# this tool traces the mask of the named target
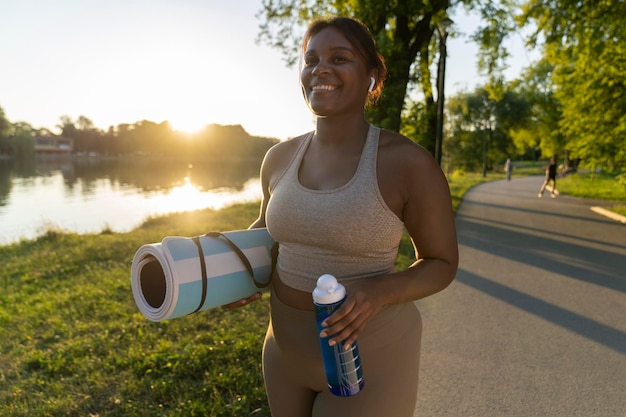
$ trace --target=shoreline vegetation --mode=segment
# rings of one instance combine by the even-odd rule
[[[105,230],[98,234],[82,235],[50,229],[34,240],[26,240],[0,247],[1,270],[0,317],[0,416],[147,416],[269,416],[263,383],[261,364],[261,348],[268,320],[267,293],[260,301],[233,311],[214,309],[160,323],[153,323],[144,318],[135,306],[130,285],[130,267],[133,254],[142,244],[159,241],[166,235],[194,236],[205,232],[244,229],[258,216],[258,203],[245,203],[219,210],[204,210],[180,213],[149,219],[137,229],[127,233],[115,233]],[[591,182],[589,175],[574,175],[560,180],[559,189],[565,194],[616,201],[614,210],[626,215],[626,191],[614,180],[597,175]],[[458,208],[465,193],[477,184],[504,178],[504,173],[485,176],[456,172],[449,175],[454,208]],[[396,264],[401,269],[414,261],[410,240],[404,236]],[[515,176],[538,175],[537,167],[516,169]]]

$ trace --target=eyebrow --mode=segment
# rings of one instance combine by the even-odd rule
[[[346,51],[351,53],[355,53],[354,48],[346,46],[331,46],[330,49],[331,52],[342,51]],[[312,50],[308,49],[305,51],[305,55],[311,53],[315,52],[315,50]]]

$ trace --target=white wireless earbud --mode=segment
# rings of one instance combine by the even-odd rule
[[[375,84],[376,81],[374,77],[372,77],[374,76],[370,77],[371,81],[370,86],[369,84],[368,92],[372,92],[374,88]]]

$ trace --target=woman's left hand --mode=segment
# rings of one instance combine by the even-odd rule
[[[321,337],[333,336],[328,341],[331,346],[342,342],[344,350],[348,350],[364,329],[369,321],[383,306],[383,297],[375,292],[373,288],[369,288],[365,285],[359,286],[351,289],[341,307],[330,316],[323,323],[324,329],[320,334]]]

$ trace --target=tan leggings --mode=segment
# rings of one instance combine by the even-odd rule
[[[372,318],[358,340],[365,384],[363,390],[355,396],[342,398],[329,393],[325,378],[314,312],[295,309],[283,303],[272,293],[270,302],[271,308],[271,320],[266,336],[263,351],[263,371],[272,417],[379,417],[383,416],[412,417],[416,405],[422,324],[420,314],[414,303],[389,306]]]

